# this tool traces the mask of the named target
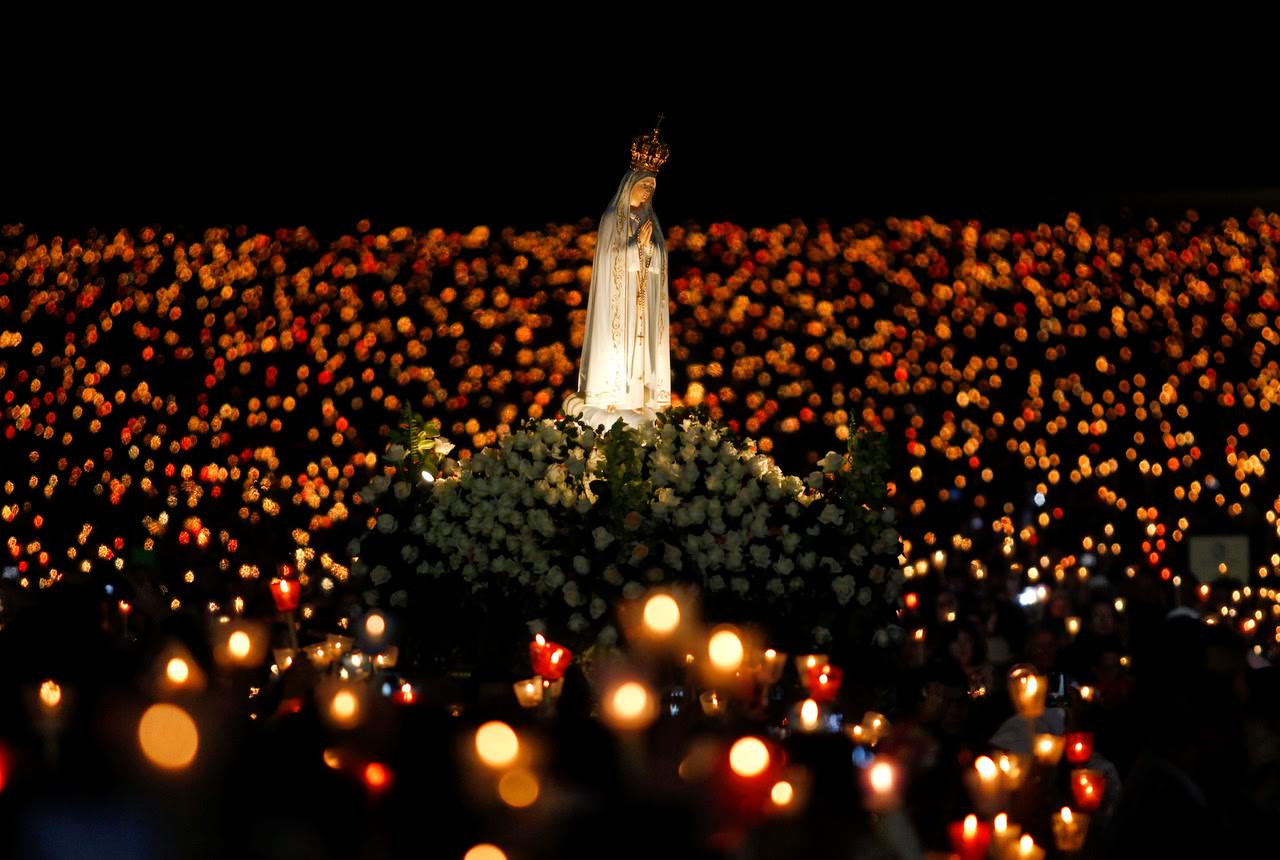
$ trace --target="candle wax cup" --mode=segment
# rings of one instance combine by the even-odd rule
[[[964,860],[981,860],[986,857],[991,841],[992,832],[991,825],[978,820],[972,830],[967,830],[965,821],[951,823],[948,828],[949,835],[953,849]]]

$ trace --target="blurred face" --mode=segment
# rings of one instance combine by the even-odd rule
[[[656,179],[652,177],[646,177],[638,182],[633,186],[630,198],[630,204],[632,208],[636,208],[644,204],[650,200],[656,186]]]

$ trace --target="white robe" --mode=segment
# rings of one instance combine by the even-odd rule
[[[651,174],[629,170],[600,222],[589,293],[578,388],[585,404],[582,416],[589,424],[611,426],[619,418],[632,425],[653,420],[654,412],[671,407],[669,309],[666,247],[659,223],[647,204],[631,209],[629,199],[634,183]],[[652,220],[653,231],[648,252],[651,256],[647,271],[641,272],[637,233],[644,220]],[[646,278],[644,319],[638,319],[637,302],[639,277]]]

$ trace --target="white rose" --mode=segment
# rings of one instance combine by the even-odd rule
[[[358,557],[361,551],[361,544],[359,539],[353,539],[346,545],[346,555],[351,558]]]
[[[598,597],[593,597],[590,602],[589,607],[589,613],[592,619],[597,619],[604,614],[607,608],[605,601]]]
[[[573,559],[573,567],[575,572],[580,575],[584,575],[588,573],[590,569],[590,564],[588,559],[581,555],[575,555]]]
[[[592,531],[596,550],[604,550],[613,539],[613,535],[604,527],[598,527]]]
[[[576,582],[570,581],[564,585],[562,591],[565,602],[572,607],[580,606],[583,601]]]
[[[794,553],[800,542],[801,538],[799,534],[794,532],[788,532],[782,536],[781,542],[783,551],[789,555]]]
[[[388,449],[384,458],[393,463],[399,463],[405,458],[406,452],[405,448],[399,444],[393,444]]]
[[[785,576],[790,574],[796,568],[794,563],[790,558],[784,557],[779,559],[774,569],[780,574]]]
[[[814,638],[815,645],[823,645],[832,640],[832,634],[828,629],[822,626],[815,626],[812,631]]]
[[[736,593],[741,596],[745,596],[750,587],[750,583],[747,579],[739,577],[733,577],[730,581],[730,588]]]
[[[623,578],[621,573],[616,565],[610,564],[604,570],[602,577],[606,583],[614,586],[618,586],[622,584]]]
[[[823,487],[824,479],[824,473],[819,470],[810,473],[806,479],[806,484],[813,489],[820,489]]]
[[[725,586],[725,582],[722,576],[717,574],[712,576],[707,580],[707,584],[710,591],[714,592],[718,592],[723,590]]]
[[[405,607],[408,603],[408,595],[406,590],[401,589],[394,592],[390,595],[389,601],[391,606],[400,607]]]
[[[850,549],[849,557],[851,561],[855,566],[859,566],[867,555],[867,551],[865,547],[860,544],[856,544]]]
[[[428,522],[426,517],[421,514],[416,514],[411,522],[409,529],[411,533],[417,534],[421,534],[426,531]]]
[[[625,599],[630,600],[636,600],[644,594],[645,590],[644,586],[640,583],[635,581],[628,581],[622,590],[622,594]]]
[[[397,524],[395,519],[390,513],[383,513],[378,516],[377,522],[378,530],[383,533],[390,533],[396,530]]]
[[[826,503],[820,513],[818,520],[823,523],[838,524],[842,523],[844,514],[843,510],[838,506],[831,503]]]
[[[567,624],[569,630],[575,633],[583,633],[589,626],[587,620],[579,613],[574,612],[569,618]]]
[[[419,552],[418,548],[413,545],[407,545],[402,548],[401,553],[403,560],[408,564],[412,564],[417,560]]]
[[[617,631],[615,627],[611,625],[607,625],[600,630],[597,636],[597,641],[606,648],[611,647],[617,643]]]
[[[868,587],[864,587],[859,589],[856,597],[859,604],[865,606],[871,601],[872,595],[871,589]]]
[[[819,463],[825,472],[834,472],[839,471],[843,463],[843,456],[833,451],[829,451]]]
[[[554,566],[549,569],[544,579],[545,587],[550,590],[554,590],[560,588],[566,581],[565,575],[562,569],[558,566]]]
[[[770,552],[767,546],[759,544],[751,545],[750,552],[752,561],[756,566],[763,567],[767,567],[770,562]]]
[[[811,551],[802,554],[799,558],[799,566],[805,570],[812,570],[816,564],[817,556],[815,552]]]
[[[385,565],[376,565],[370,573],[370,580],[376,585],[382,585],[389,581],[391,577],[391,572]]]
[[[446,437],[440,436],[434,440],[434,451],[438,454],[442,456],[446,455],[456,448]]]
[[[782,595],[785,591],[782,579],[775,577],[767,581],[765,588],[771,593],[778,595]]]
[[[669,544],[665,544],[664,557],[663,556],[664,564],[677,570],[682,570],[682,559],[680,549]]]
[[[788,503],[784,509],[785,513],[790,517],[795,518],[799,516],[800,512],[800,508],[796,502],[793,501]]]
[[[843,575],[832,580],[832,587],[836,594],[838,601],[842,606],[847,604],[854,594],[856,584],[853,576],[849,575]]]

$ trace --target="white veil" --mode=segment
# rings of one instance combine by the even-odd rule
[[[636,323],[635,316],[634,288],[630,288],[627,260],[628,240],[632,240],[630,196],[635,183],[654,174],[647,171],[628,169],[600,221],[595,249],[580,366],[578,390],[587,405],[602,407],[621,399],[626,390]],[[648,378],[652,380],[653,406],[665,408],[670,405],[670,348],[666,245],[661,226],[651,207],[652,197],[634,211],[641,226],[647,219],[652,222],[652,245],[656,271],[643,271],[635,274],[646,278],[645,325]]]

